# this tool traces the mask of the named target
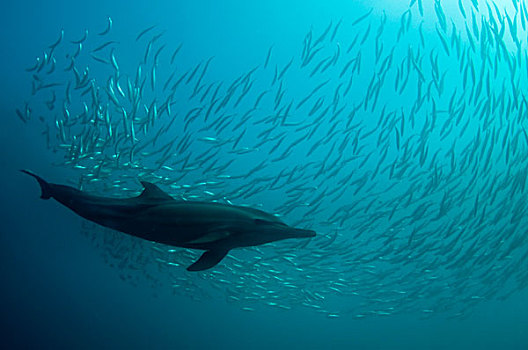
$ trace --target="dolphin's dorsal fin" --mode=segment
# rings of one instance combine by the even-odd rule
[[[144,189],[143,191],[138,198],[145,199],[167,200],[174,200],[173,198],[162,190],[156,185],[152,183],[144,181],[140,181]]]

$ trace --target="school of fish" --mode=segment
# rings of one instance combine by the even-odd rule
[[[122,279],[170,288],[174,293],[198,300],[217,297],[251,312],[267,306],[288,310],[304,307],[332,318],[347,316],[362,318],[407,313],[466,318],[479,302],[504,299],[528,287],[528,236],[524,230],[528,203],[525,187],[528,173],[528,135],[523,125],[528,114],[528,103],[525,92],[528,81],[527,23],[528,11],[525,1],[513,1],[506,7],[493,1],[459,0],[457,11],[446,12],[440,0],[425,4],[420,0],[413,0],[398,22],[389,21],[384,12],[371,9],[350,23],[334,20],[324,28],[311,28],[290,58],[275,57],[273,47],[263,51],[263,60],[230,80],[220,81],[207,77],[214,68],[213,56],[184,69],[178,62],[183,44],[171,48],[159,26],[146,27],[130,40],[138,51],[135,67],[119,64],[123,38],[113,37],[113,23],[109,17],[106,27],[68,40],[64,30],[27,71],[31,78],[31,93],[26,104],[15,111],[21,122],[42,127],[43,144],[58,157],[56,165],[77,172],[78,188],[127,197],[139,191],[138,179],[153,182],[177,198],[247,205],[280,215],[286,223],[316,230],[319,236],[300,242],[283,242],[233,251],[222,263],[207,272],[189,273],[185,269],[199,253],[146,242],[83,222],[81,231],[98,247],[109,264],[119,269]]]

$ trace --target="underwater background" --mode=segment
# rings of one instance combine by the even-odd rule
[[[525,227],[528,138],[526,132],[528,71],[527,34],[528,10],[524,1],[441,1],[427,2],[305,1],[81,2],[53,1],[2,4],[1,21],[2,126],[0,130],[2,202],[0,216],[2,348],[255,349],[353,349],[527,349],[528,345],[528,237]],[[235,250],[215,268],[199,273],[184,270],[199,253],[138,240],[88,223],[53,201],[41,201],[37,183],[17,170],[30,169],[51,182],[67,184],[102,195],[128,197],[140,193],[139,179],[154,182],[176,198],[248,205],[280,216],[286,223],[318,232],[314,239],[278,242],[259,247]]]

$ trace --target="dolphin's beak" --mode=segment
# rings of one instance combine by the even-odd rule
[[[314,237],[316,236],[316,232],[312,230],[308,230],[295,228],[292,228],[290,234],[291,232],[291,236],[295,238],[309,238]]]

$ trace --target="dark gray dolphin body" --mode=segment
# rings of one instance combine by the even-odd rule
[[[112,198],[91,195],[69,186],[49,183],[38,176],[26,170],[21,171],[35,178],[41,186],[41,198],[46,199],[53,198],[82,217],[106,227],[144,239],[178,247],[206,250],[199,259],[186,269],[190,271],[199,271],[211,268],[217,264],[226,256],[230,249],[257,245],[290,238],[306,238],[316,236],[314,231],[289,227],[274,216],[257,209],[216,203],[185,201],[176,200],[152,183],[141,181],[144,189],[140,196],[129,198]]]

